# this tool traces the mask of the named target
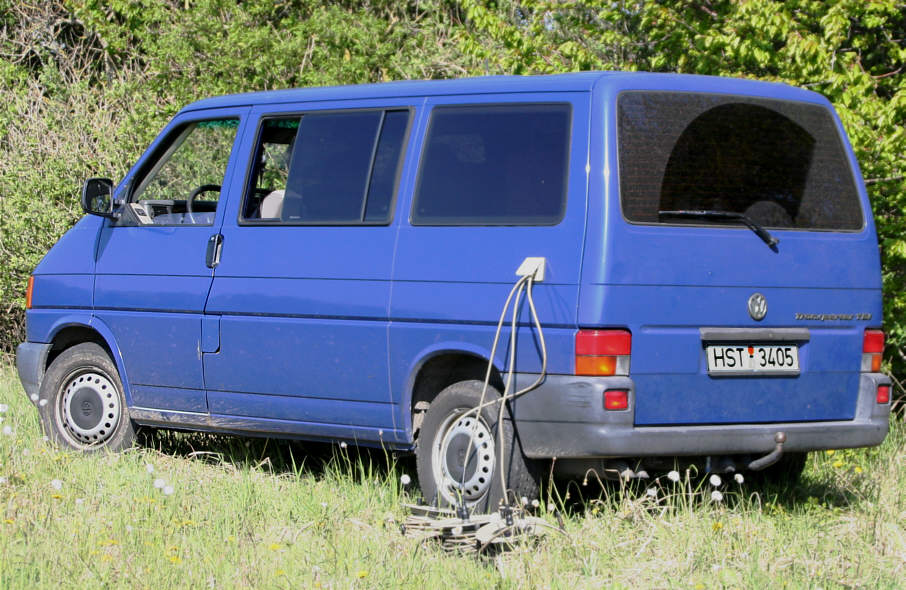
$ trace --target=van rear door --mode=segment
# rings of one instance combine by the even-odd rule
[[[583,291],[580,313],[581,325],[627,327],[632,333],[631,376],[635,384],[635,424],[640,425],[762,423],[853,419],[856,410],[864,330],[881,322],[880,271],[876,237],[862,186],[855,181],[853,157],[841,138],[842,131],[825,100],[805,92],[812,102],[701,92],[628,91],[619,94],[611,121],[616,122],[618,179],[611,186],[601,267]]]

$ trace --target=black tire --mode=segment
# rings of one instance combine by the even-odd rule
[[[798,483],[804,470],[808,456],[808,452],[792,452],[788,453],[784,453],[778,461],[772,465],[760,471],[752,472],[751,473],[755,481],[772,485],[781,485],[787,487],[793,487]]]
[[[484,513],[496,510],[504,498],[498,467],[500,434],[496,431],[500,405],[495,404],[483,408],[475,424],[476,412],[468,413],[480,404],[482,382],[474,380],[456,383],[446,388],[437,396],[428,409],[422,424],[416,447],[417,471],[421,489],[428,504],[444,507],[457,506],[461,492],[470,511]],[[505,412],[502,428],[507,495],[508,501],[520,501],[524,497],[530,500],[537,498],[539,491],[538,469],[535,462],[525,457],[512,422]],[[462,492],[463,466],[470,436],[473,440],[469,457],[469,469],[465,474],[466,490]],[[489,385],[485,401],[500,399],[500,393]]]
[[[129,416],[121,381],[115,366],[105,350],[96,343],[82,343],[65,350],[52,362],[45,375],[40,390],[39,413],[45,434],[56,444],[85,452],[95,452],[100,450],[121,451],[132,446],[135,439],[135,427]]]

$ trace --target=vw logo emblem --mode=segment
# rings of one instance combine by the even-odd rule
[[[750,296],[747,305],[749,314],[754,320],[759,321],[765,317],[767,312],[767,304],[765,296],[760,293],[755,293]]]

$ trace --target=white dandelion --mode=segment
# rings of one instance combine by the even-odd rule
[[[8,405],[6,404],[0,404],[0,413],[4,413],[8,411]]]
[[[653,487],[649,487],[646,491],[646,495],[650,497],[656,497],[657,495],[657,488]]]
[[[667,477],[670,481],[674,482],[678,482],[680,479],[680,475],[678,471],[674,470],[668,472]]]
[[[36,394],[31,394],[29,397],[32,402],[36,402],[39,400],[39,396]]]
[[[719,475],[715,474],[712,474],[709,479],[710,484],[715,487],[720,487],[718,486],[722,485],[722,480]]]
[[[146,463],[145,466],[146,472],[149,473],[149,474],[154,473],[154,467],[152,464],[148,463]]]
[[[163,494],[168,496],[173,494],[174,490],[173,486],[167,485],[163,487]]]
[[[156,489],[162,489],[166,484],[165,480],[161,478],[158,478],[154,480],[153,485]]]
[[[84,499],[82,498],[76,498],[75,500],[75,504],[78,505],[83,505],[84,503]]]
[[[536,499],[531,502],[532,507],[536,509],[540,507],[540,502]]]
[[[13,432],[12,428],[8,425],[3,427],[2,432],[3,435],[10,436],[14,433]]]
[[[343,442],[341,442],[339,446],[340,446],[341,449],[345,449],[349,446],[348,445],[344,440]]]
[[[403,486],[407,486],[411,483],[411,479],[409,475],[407,474],[402,474],[400,478],[401,483]]]
[[[3,485],[7,483],[8,482],[8,478],[4,476],[0,476],[0,485]]]
[[[48,404],[48,400],[46,399],[40,399],[39,402],[38,401],[40,407],[43,407],[47,405]]]
[[[55,490],[61,490],[63,485],[62,481],[58,479],[53,479],[50,484]]]
[[[714,502],[719,503],[723,501],[723,495],[720,491],[716,490],[714,490],[711,494],[711,500]]]
[[[744,483],[744,478],[742,474],[738,473],[734,474],[734,479],[738,485],[739,483],[740,485]]]

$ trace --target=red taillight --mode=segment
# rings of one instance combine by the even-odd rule
[[[890,402],[890,385],[879,385],[877,392],[877,404],[885,404]]]
[[[882,330],[880,330],[865,330],[863,344],[863,353],[883,353],[885,336]]]
[[[26,297],[26,309],[31,309],[32,305],[33,292],[34,286],[34,275],[29,276],[26,292],[25,299]]]
[[[628,375],[631,349],[631,333],[624,330],[581,330],[576,333],[575,360],[575,374],[580,375],[601,376]]]
[[[576,335],[576,355],[629,355],[631,351],[631,333],[623,330],[579,330]]]
[[[628,390],[607,390],[604,394],[604,408],[607,410],[624,410],[628,408]]]
[[[864,372],[879,372],[881,368],[885,337],[883,331],[877,330],[867,329],[864,333],[861,369]]]

